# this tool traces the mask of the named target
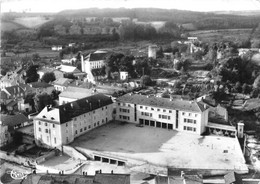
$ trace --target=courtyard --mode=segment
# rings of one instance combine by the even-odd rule
[[[88,150],[92,150],[106,155],[117,156],[121,158],[132,159],[146,162],[160,167],[183,168],[205,169],[222,171],[231,170],[236,170],[237,172],[244,173],[248,171],[238,140],[234,138],[214,136],[201,136],[177,131],[145,126],[143,127],[137,127],[135,124],[118,122],[114,121],[93,130],[75,139],[71,146],[76,147],[84,148]]]

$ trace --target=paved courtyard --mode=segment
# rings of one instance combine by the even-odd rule
[[[238,140],[234,138],[211,136],[201,136],[172,130],[168,130],[151,127],[137,127],[133,124],[129,123],[123,124],[116,122],[112,122],[95,129],[81,136],[70,145],[74,147],[79,147],[101,152],[105,154],[117,155],[118,156],[147,162],[156,165],[165,167],[182,168],[210,169],[215,170],[235,170],[243,172],[247,171],[247,168]]]

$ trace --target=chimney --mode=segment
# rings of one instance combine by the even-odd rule
[[[208,108],[207,107],[206,103],[205,105],[204,103],[204,109]]]

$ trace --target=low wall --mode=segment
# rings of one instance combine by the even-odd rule
[[[8,153],[4,151],[0,151],[0,158],[7,161],[16,163],[22,165],[32,167],[30,166],[35,166],[36,164],[35,160],[30,158],[25,157],[18,155],[13,154],[15,153]]]
[[[49,153],[39,157],[36,159],[36,163],[39,164],[45,161],[54,156],[55,156],[55,150],[54,150],[50,152]]]
[[[58,174],[62,173],[63,174],[71,174],[75,173],[78,169],[84,165],[84,163],[82,163],[78,165],[74,168],[73,168],[66,170],[59,170],[54,168],[43,166],[45,165],[36,165],[36,172],[39,173],[45,173]]]
[[[62,148],[58,148],[66,154],[75,159],[86,160],[88,159],[82,154],[72,147],[70,146],[62,146]]]

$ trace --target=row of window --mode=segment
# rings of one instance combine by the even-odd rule
[[[130,113],[130,110],[128,109],[120,108],[119,111],[122,112],[126,113]]]
[[[50,142],[50,140],[49,136],[46,136],[46,141],[49,142]],[[54,142],[56,145],[57,141],[56,137],[54,137],[54,138]],[[42,135],[40,135],[41,141],[42,139]]]
[[[169,116],[160,114],[157,116],[161,119],[166,119],[170,120],[172,118]]]
[[[184,122],[187,123],[189,123],[196,124],[196,120],[184,118]]]
[[[182,111],[182,115],[191,116],[192,116],[193,113],[189,113],[185,112],[187,113],[183,112]],[[197,117],[197,114],[194,114],[195,117]]]
[[[48,126],[48,123],[47,122],[43,123],[46,125],[44,126]],[[55,124],[52,123],[52,127],[55,128]],[[39,121],[38,124],[41,125],[41,121]]]
[[[126,120],[130,120],[130,117],[128,116],[119,115],[119,119]]]
[[[143,116],[147,116],[152,117],[152,113],[145,112],[141,112],[142,117]]]
[[[151,110],[151,111],[155,111],[156,108],[143,106],[140,106],[140,109]],[[159,112],[162,110],[162,112],[165,112],[172,113],[172,110],[160,109],[158,107],[157,110]]]
[[[189,131],[191,131],[196,132],[196,128],[187,126],[184,126],[184,130]]]
[[[130,104],[122,103],[118,103],[118,106],[122,106],[131,107],[131,105]]]

